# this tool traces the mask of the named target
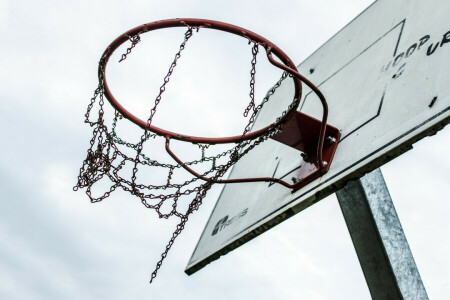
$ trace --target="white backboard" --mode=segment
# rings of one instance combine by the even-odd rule
[[[450,24],[449,19],[450,3],[446,0],[413,1],[408,0],[378,0],[298,66],[299,71],[319,87],[327,99],[329,107],[328,123],[341,130],[341,139],[329,172],[295,193],[281,185],[264,183],[250,183],[230,184],[225,186],[208,221],[186,269],[186,273],[191,274],[218,258],[337,190],[350,179],[357,178],[410,149],[414,142],[443,128],[450,120]],[[230,178],[273,176],[288,181],[295,177],[302,162],[298,151],[273,140],[269,140],[244,157],[232,170]],[[292,81],[286,79],[258,117],[255,126],[271,123],[270,113],[274,106],[284,105],[292,100]],[[314,95],[305,88],[300,110],[316,118],[321,119],[321,107]]]

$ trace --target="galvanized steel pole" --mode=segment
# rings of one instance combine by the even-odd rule
[[[336,193],[342,211],[368,286],[373,299],[428,299],[427,294],[405,236],[380,168],[357,180],[348,182],[346,186]]]

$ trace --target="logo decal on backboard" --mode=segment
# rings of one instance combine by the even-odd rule
[[[213,236],[217,234],[217,233],[233,223],[247,214],[248,208],[246,208],[230,219],[227,219],[230,217],[227,215],[219,220],[215,226],[213,230],[211,235]]]

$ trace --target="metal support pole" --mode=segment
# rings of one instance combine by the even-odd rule
[[[405,236],[380,168],[357,180],[348,182],[346,186],[336,193],[340,205],[370,292],[373,299],[428,299],[427,294]]]

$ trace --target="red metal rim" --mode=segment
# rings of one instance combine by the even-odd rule
[[[103,76],[104,86],[104,92],[105,96],[114,108],[122,115],[129,120],[142,128],[148,127],[146,122],[138,118],[124,108],[112,94],[107,83],[106,76],[106,66],[111,56],[118,47],[129,40],[129,37],[155,30],[174,27],[187,27],[206,28],[219,30],[238,35],[258,44],[265,48],[268,55],[273,54],[288,68],[298,73],[296,66],[286,54],[279,48],[268,40],[261,36],[246,29],[233,25],[217,21],[201,19],[180,18],[178,19],[171,19],[153,22],[136,27],[126,32],[114,40],[103,53],[101,62],[99,66],[99,76]],[[172,132],[150,125],[148,130],[164,137],[195,143],[210,144],[233,143],[237,143],[241,141],[254,139],[263,135],[273,128],[285,123],[288,119],[292,117],[297,109],[300,102],[302,90],[301,80],[293,75],[294,87],[295,91],[293,99],[298,99],[296,105],[289,109],[286,114],[277,121],[259,130],[242,135],[236,136],[213,138],[190,136]],[[281,67],[271,61],[277,68]]]

